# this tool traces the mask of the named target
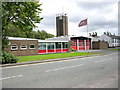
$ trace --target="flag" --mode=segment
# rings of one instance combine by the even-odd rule
[[[78,26],[79,27],[87,25],[87,19],[85,19],[81,21],[80,22]]]

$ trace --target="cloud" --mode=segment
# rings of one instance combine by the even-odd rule
[[[41,23],[50,28],[54,28],[55,24],[55,18],[57,17],[53,16],[45,16],[43,19],[43,23]]]
[[[78,5],[77,6],[85,10],[97,9],[101,9],[101,10],[106,8],[106,7],[110,6],[114,3],[116,2],[86,2],[88,3],[84,2],[80,2],[76,4]]]
[[[43,9],[41,16],[44,18],[38,26],[39,30],[43,30],[43,29],[52,34],[56,35],[56,14],[63,13],[61,12],[67,13],[68,17],[68,23],[69,35],[77,35],[81,36],[82,35],[86,35],[86,26],[80,28],[78,25],[80,21],[86,18],[88,18],[89,30],[89,32],[96,31],[98,31],[101,35],[107,27],[112,32],[114,31],[117,35],[118,19],[118,5],[117,1],[119,0],[110,0],[112,1],[106,0],[98,0],[96,3],[96,0],[93,0],[89,2],[88,0],[83,0],[85,1],[79,0],[41,0],[40,2],[44,3],[43,4],[41,8]]]

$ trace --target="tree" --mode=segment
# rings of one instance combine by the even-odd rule
[[[14,29],[15,30],[17,31],[19,28],[20,32],[22,32],[26,33],[27,36],[25,37],[28,37],[29,31],[30,33],[35,26],[36,28],[35,23],[40,23],[40,21],[44,18],[41,18],[39,14],[41,13],[42,9],[40,9],[41,4],[40,4],[36,2],[3,2],[2,5],[2,49],[4,49],[8,44],[7,36],[8,36],[12,33],[7,33]]]
[[[28,38],[29,38],[42,39],[45,40],[43,39],[50,38],[54,37],[54,35],[46,32],[45,30],[39,31],[40,30],[36,31],[32,31],[29,36]]]
[[[10,27],[10,30],[7,31],[9,37],[25,37],[26,38],[27,37],[25,32],[23,32],[20,28],[16,28],[13,24],[9,24],[11,25],[7,27]]]
[[[50,38],[54,37],[55,36],[51,34],[46,32],[45,30],[43,30],[38,32],[41,32],[41,39]]]

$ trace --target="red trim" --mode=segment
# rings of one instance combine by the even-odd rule
[[[56,49],[55,51],[58,52],[62,52],[60,51],[64,52],[68,52],[68,49]],[[38,50],[38,54],[45,53],[46,53],[46,50]],[[48,53],[54,53],[54,50],[55,49],[50,49],[49,48]]]
[[[56,52],[61,52],[61,49],[56,49]]]
[[[46,53],[46,50],[38,50],[38,54],[41,53]]]
[[[49,48],[48,53],[50,52],[54,52],[54,49],[50,49]]]
[[[67,49],[63,49],[63,52],[67,52],[69,50]]]
[[[85,47],[83,46],[78,46],[79,50],[85,50]],[[77,50],[77,46],[72,46],[72,49]]]

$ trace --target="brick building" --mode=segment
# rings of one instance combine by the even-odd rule
[[[86,37],[79,36],[77,37],[64,36],[60,37],[56,37],[50,38],[43,40],[33,39],[25,38],[11,37],[7,38],[9,39],[9,44],[7,48],[5,48],[5,52],[6,51],[13,53],[16,56],[20,56],[35,55],[40,54],[53,53],[68,52],[72,51],[72,49],[77,50],[84,50],[91,49],[91,39]]]
[[[36,39],[22,38],[12,37],[7,38],[9,39],[9,45],[6,49],[5,47],[5,51],[11,52],[12,53],[16,56],[23,56],[24,55],[25,56],[30,55],[34,55],[38,54],[38,40]]]

